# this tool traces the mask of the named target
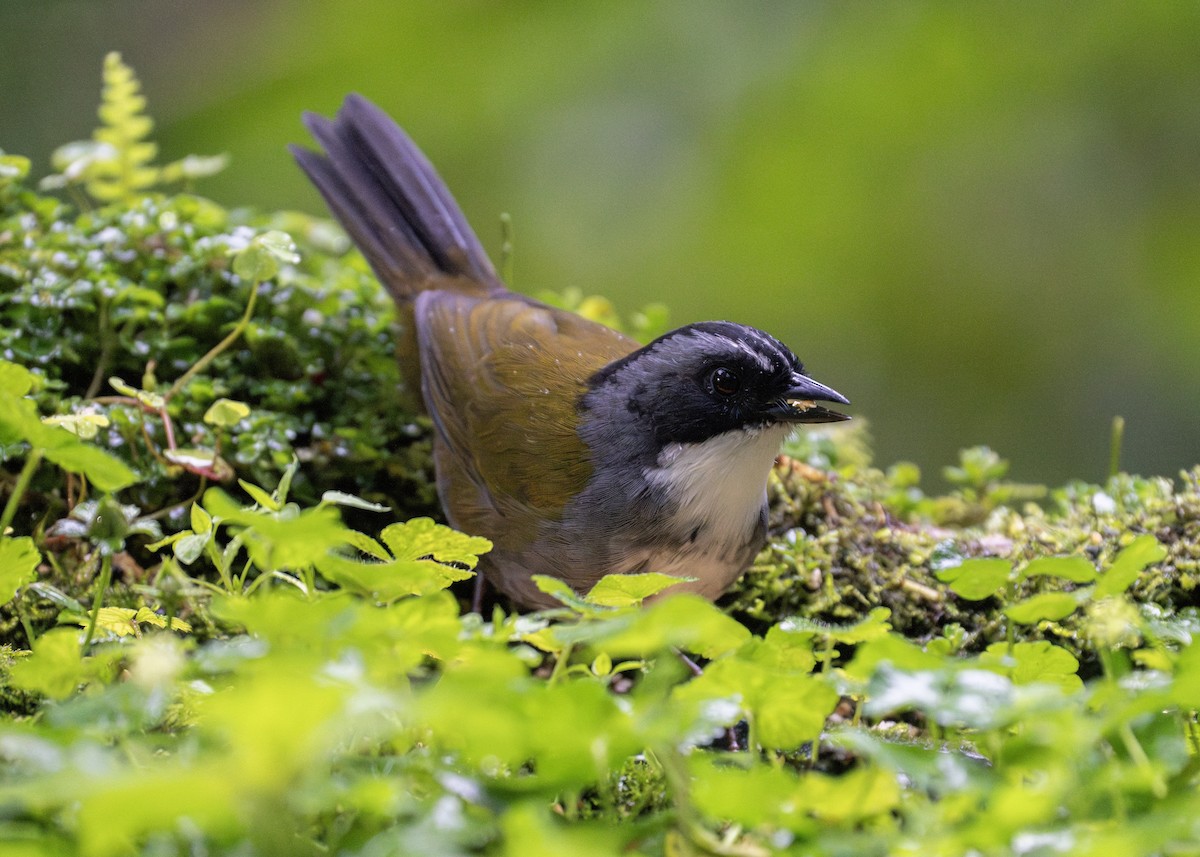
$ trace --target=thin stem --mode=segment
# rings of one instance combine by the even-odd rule
[[[173,425],[166,406],[165,405],[159,410],[159,414],[162,420],[168,449],[173,451],[177,448],[176,443]]]
[[[41,449],[31,448],[30,453],[17,479],[16,483],[0,517],[0,535],[6,533],[15,516],[21,500],[24,495],[41,460],[43,453]]]
[[[116,338],[109,326],[109,309],[107,300],[101,300],[98,309],[98,317],[99,335],[101,348],[94,374],[84,394],[84,399],[92,399],[99,391],[106,375],[114,349]]]
[[[1115,478],[1120,472],[1120,459],[1125,423],[1123,417],[1117,415],[1113,418],[1110,442],[1109,478]]]
[[[218,356],[222,353],[238,339],[248,326],[256,303],[260,282],[254,282],[251,286],[250,294],[246,308],[241,319],[230,333],[188,369],[172,386],[164,396],[165,400],[169,401],[198,373],[202,371]]]
[[[1159,800],[1167,795],[1167,787],[1160,774],[1154,768],[1153,764],[1135,735],[1129,723],[1125,722],[1120,725],[1119,732],[1125,747],[1135,765],[1146,775],[1150,782],[1152,791]]]
[[[81,651],[86,652],[94,636],[99,612],[103,605],[104,595],[110,585],[112,570],[112,559],[110,554],[106,552],[102,557],[101,571],[97,583],[90,617]]]
[[[573,651],[573,644],[568,644],[562,651],[556,660],[555,665],[548,680],[548,684],[556,684],[564,673]]]
[[[22,605],[23,591],[22,595],[15,599],[13,603],[17,612],[19,620],[27,637],[30,649],[33,648],[35,637],[34,631],[31,623]]]
[[[513,284],[513,262],[515,235],[515,231],[511,215],[507,211],[500,214],[502,240],[501,251],[501,280],[511,288]]]

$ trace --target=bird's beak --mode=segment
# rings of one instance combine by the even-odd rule
[[[823,401],[850,404],[848,399],[836,391],[804,375],[794,374],[790,388],[781,398],[776,416],[783,421],[798,423],[821,423],[848,420],[849,416],[816,404],[817,401]]]

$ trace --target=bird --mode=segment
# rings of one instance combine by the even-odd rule
[[[818,402],[850,404],[842,394],[810,377],[794,353],[769,333],[727,320],[686,324],[644,345],[607,326],[512,291],[502,281],[459,207],[427,157],[383,110],[361,95],[349,94],[333,119],[307,112],[302,121],[324,152],[291,145],[293,156],[397,304],[401,330],[397,349],[402,378],[418,395],[430,422],[437,493],[447,521],[454,528],[493,541],[478,567],[488,582],[523,609],[562,607],[533,580],[538,574],[561,580],[582,596],[605,575],[657,572],[683,578],[665,592],[690,591],[715,601],[749,566],[767,539],[767,480],[783,442],[796,426],[850,419]]]

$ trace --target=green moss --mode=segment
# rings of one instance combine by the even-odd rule
[[[935,577],[938,570],[971,557],[1000,557],[1018,566],[1040,556],[1082,556],[1103,569],[1139,534],[1152,533],[1167,549],[1167,558],[1139,577],[1129,595],[1139,604],[1154,604],[1170,615],[1200,605],[1197,587],[1200,552],[1200,468],[1181,474],[1179,482],[1119,474],[1103,486],[1074,483],[1052,492],[1038,486],[1013,486],[999,481],[1007,465],[990,451],[966,450],[960,473],[985,460],[992,471],[981,480],[963,480],[944,496],[925,496],[910,465],[894,467],[885,473],[869,465],[863,428],[847,428],[800,440],[776,469],[770,488],[772,540],[723,602],[732,613],[762,628],[791,614],[827,622],[854,621],[879,605],[890,609],[892,626],[912,639],[929,640],[950,623],[964,628],[964,649],[974,652],[1005,638],[1010,628],[995,597],[976,602],[960,599]],[[1081,613],[1068,620],[1015,627],[1014,639],[1052,639],[1086,658],[1080,635]],[[1035,578],[1023,582],[1011,593],[1014,599],[1076,587],[1055,578]],[[1028,501],[1029,496],[1045,496],[1042,506]]]

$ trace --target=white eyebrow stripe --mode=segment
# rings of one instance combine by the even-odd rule
[[[748,342],[723,335],[702,331],[691,334],[702,344],[711,346],[715,350],[728,349],[730,346],[751,358],[764,373],[771,373],[778,368],[776,363]],[[763,342],[764,346],[769,343]]]
[[[746,341],[737,341],[738,348],[750,355],[764,372],[771,372],[774,367],[772,361],[770,360],[757,349],[752,347]]]

